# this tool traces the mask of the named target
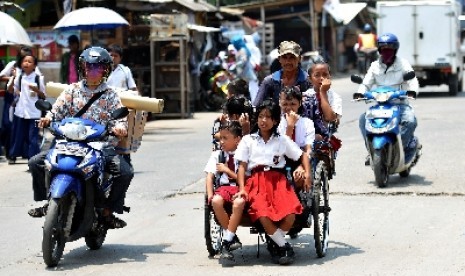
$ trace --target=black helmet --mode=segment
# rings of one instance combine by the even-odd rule
[[[105,70],[103,77],[106,81],[111,72],[111,68],[113,63],[112,59],[108,51],[103,48],[99,47],[90,47],[82,52],[79,58],[79,65],[78,67],[80,79],[86,79],[86,73],[85,68],[86,64],[101,64],[104,66]]]

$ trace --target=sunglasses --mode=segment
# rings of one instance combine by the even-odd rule
[[[105,70],[105,66],[103,64],[95,63],[86,63],[85,68],[87,69],[85,70],[92,71],[103,71]]]

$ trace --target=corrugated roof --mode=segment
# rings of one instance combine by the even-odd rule
[[[203,0],[127,0],[123,2],[140,2],[144,3],[163,4],[173,4],[173,3],[181,5],[193,11],[200,12],[213,12],[217,11],[217,8]]]

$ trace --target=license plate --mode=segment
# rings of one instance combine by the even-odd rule
[[[376,118],[388,118],[392,117],[393,113],[393,110],[391,109],[373,109],[369,111],[367,115]]]

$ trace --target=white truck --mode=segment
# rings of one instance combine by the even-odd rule
[[[431,0],[427,1],[377,1],[378,20],[377,18],[377,34],[392,33],[398,37],[400,44],[398,55],[408,60],[414,69],[419,82],[420,86],[445,84],[449,86],[449,93],[452,97],[462,90],[463,70],[463,59],[461,50],[460,25],[459,17],[462,10],[461,2],[450,0]]]

